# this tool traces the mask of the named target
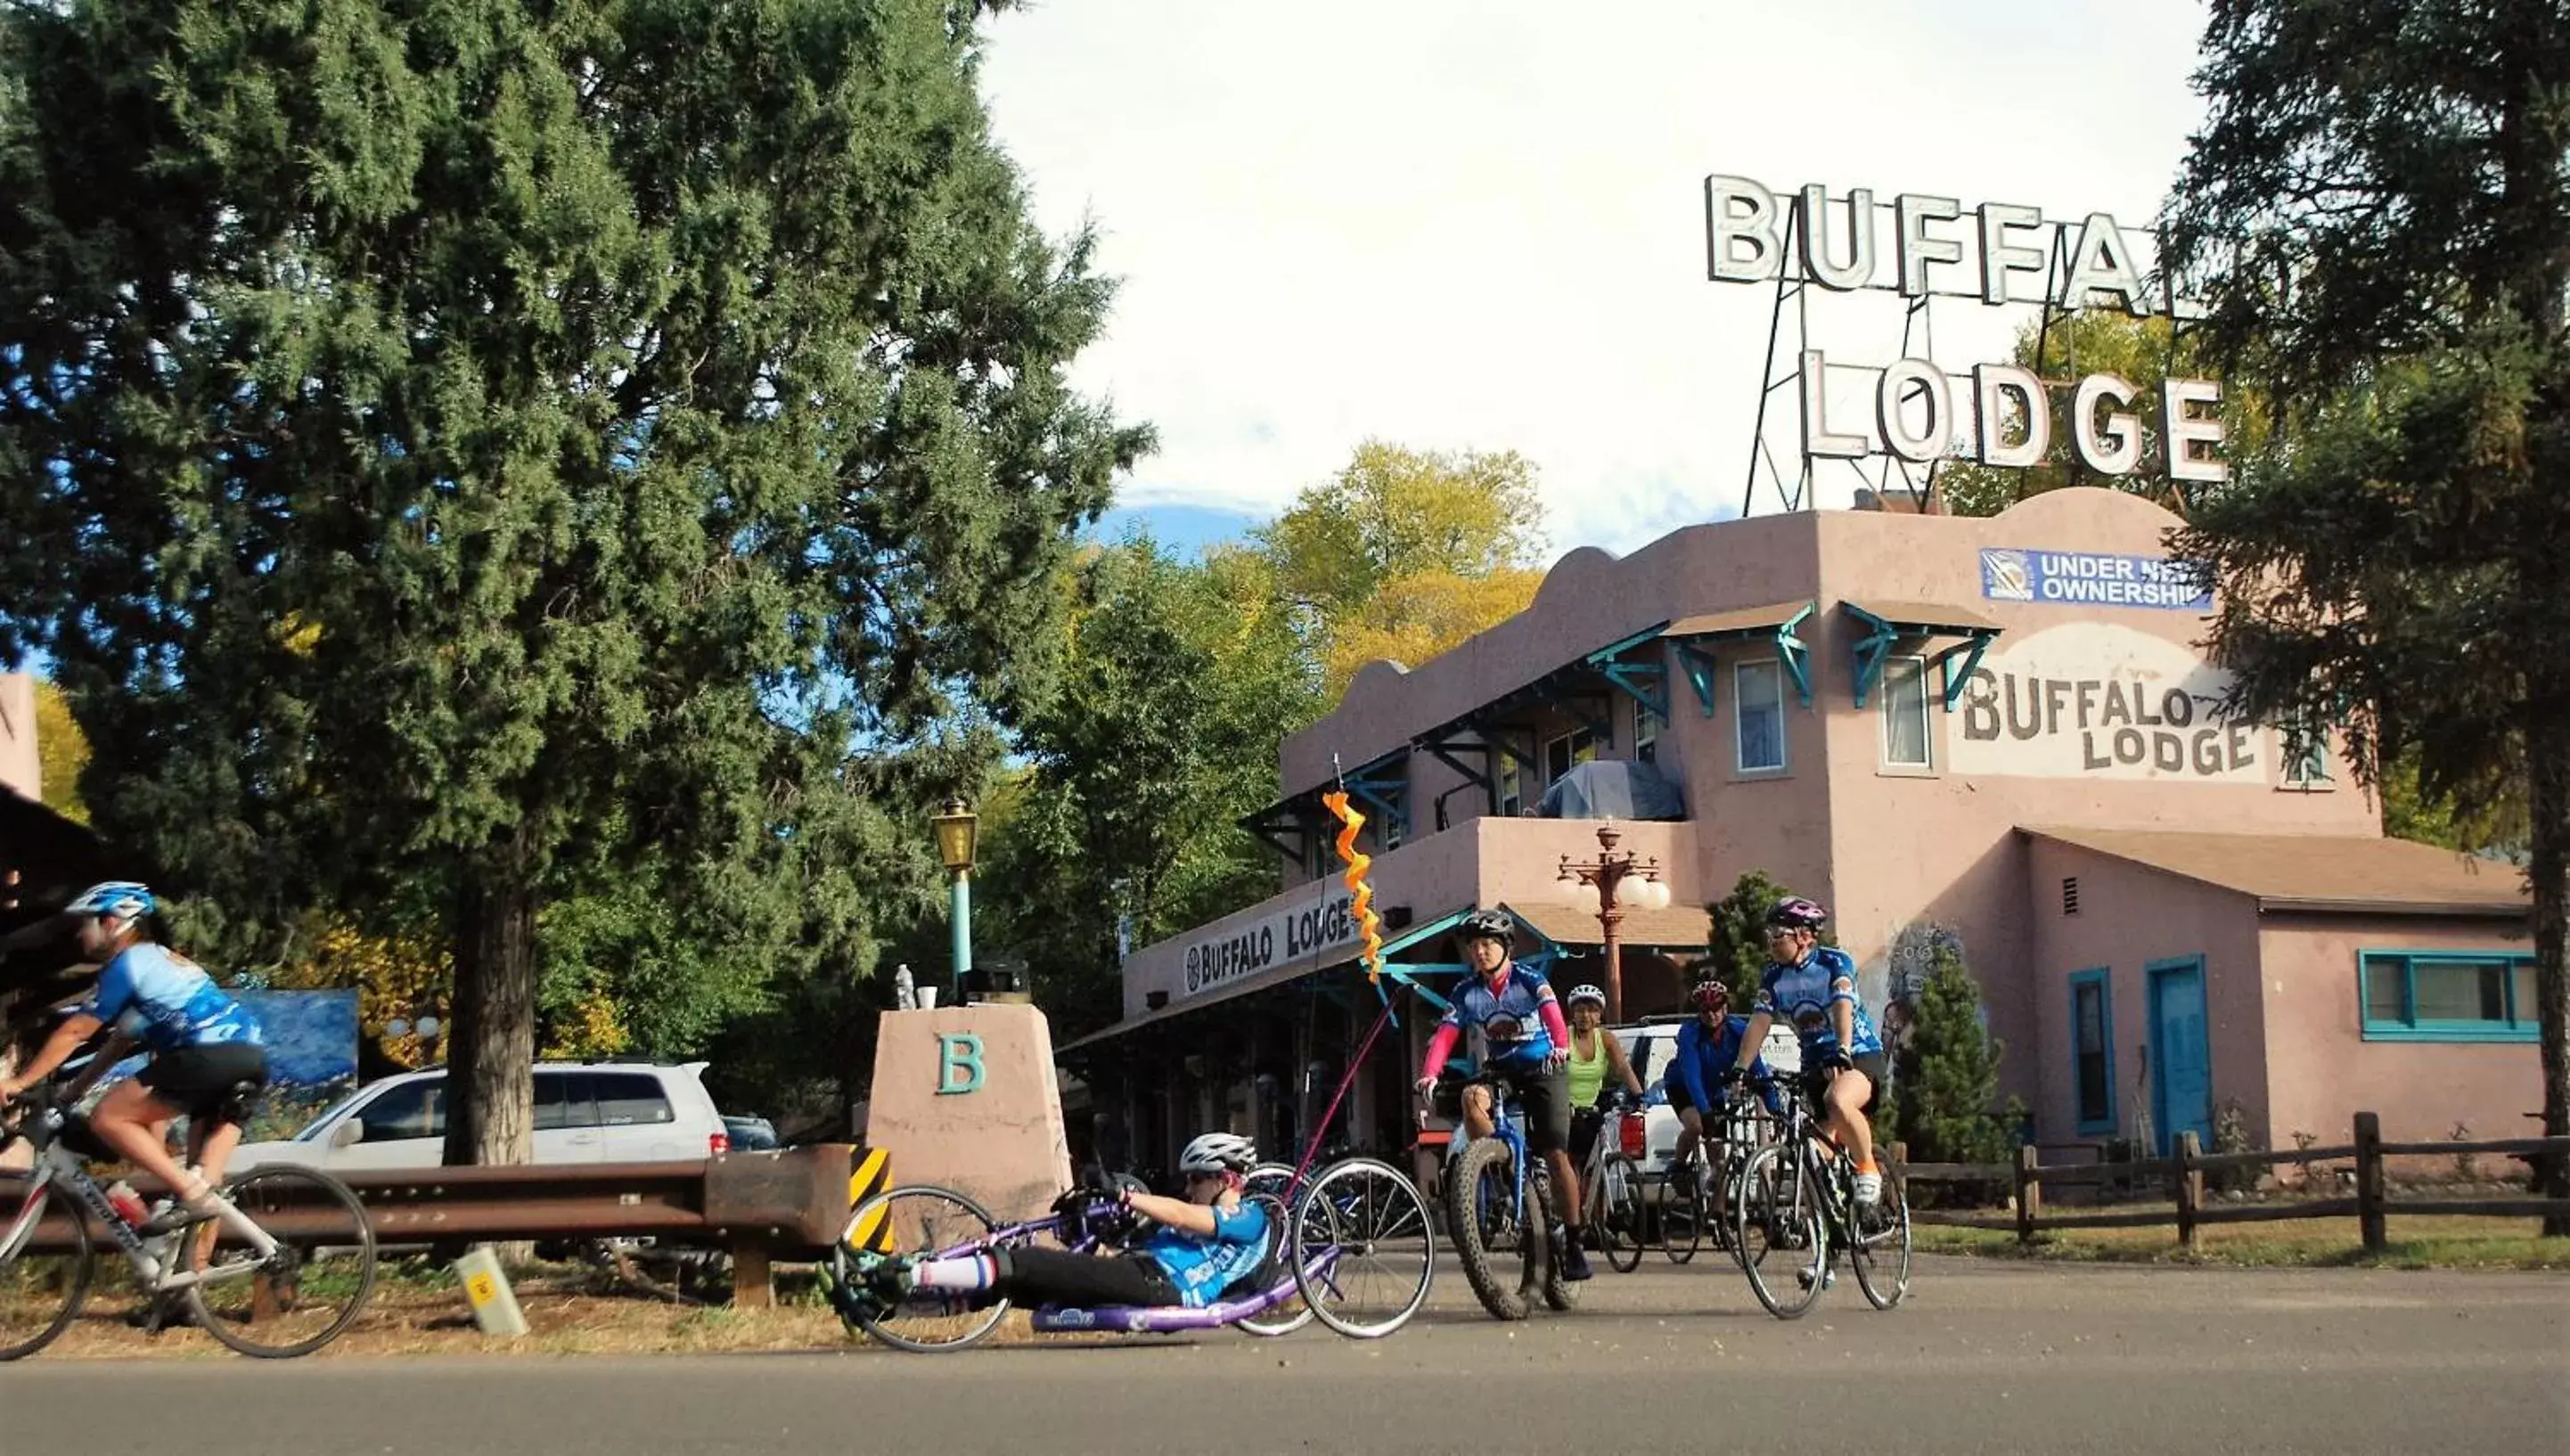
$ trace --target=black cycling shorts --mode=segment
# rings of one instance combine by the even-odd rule
[[[248,1107],[230,1105],[235,1087],[251,1083],[253,1092],[239,1100],[244,1105],[266,1086],[268,1074],[265,1052],[259,1045],[233,1042],[183,1048],[156,1055],[135,1078],[161,1102],[195,1117],[211,1117],[218,1121],[246,1121]]]
[[[1887,1081],[1888,1062],[1884,1053],[1878,1051],[1854,1055],[1851,1059],[1854,1070],[1865,1074],[1872,1086],[1867,1101],[1859,1111],[1868,1116],[1876,1109]],[[1812,1071],[1805,1074],[1805,1083],[1815,1101],[1819,1102],[1828,1083],[1827,1070],[1815,1061]]]
[[[1180,1305],[1184,1298],[1164,1267],[1149,1254],[1135,1251],[1110,1256],[1033,1246],[1004,1246],[994,1251],[999,1267],[998,1293],[1026,1306],[1051,1304],[1068,1307],[1138,1306],[1153,1307]]]
[[[1570,1110],[1566,1069],[1548,1074],[1536,1067],[1520,1071],[1496,1067],[1487,1074],[1488,1079],[1503,1081],[1525,1112],[1529,1148],[1538,1155],[1570,1150]],[[1461,1090],[1471,1082],[1485,1078],[1457,1079],[1441,1077],[1431,1097],[1432,1109],[1441,1117],[1460,1124],[1462,1119]]]
[[[1664,1079],[1663,1086],[1668,1106],[1675,1112],[1681,1113],[1695,1108],[1694,1101],[1683,1077],[1672,1076]]]

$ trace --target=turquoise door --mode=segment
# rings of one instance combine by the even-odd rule
[[[2192,1129],[2203,1147],[2211,1148],[2213,1111],[2204,961],[2199,957],[2152,964],[2148,969],[2154,1080],[2152,1098],[2157,1155],[2169,1156],[2178,1133]]]

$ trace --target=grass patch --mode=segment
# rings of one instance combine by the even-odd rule
[[[2200,1228],[2201,1253],[2190,1255],[2179,1247],[2174,1226],[2056,1230],[2040,1234],[2032,1245],[2023,1245],[2008,1231],[1920,1224],[1915,1235],[1922,1251],[1982,1256],[2125,1263],[2570,1270],[2570,1238],[2539,1236],[2535,1219],[2444,1215],[2394,1215],[2386,1217],[2387,1248],[2376,1254],[2362,1249],[2354,1218],[2334,1217],[2279,1223],[2212,1225]]]

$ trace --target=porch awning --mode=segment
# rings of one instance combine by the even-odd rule
[[[1950,712],[1986,648],[2004,630],[1999,623],[1971,609],[1950,604],[1907,601],[1842,599],[1838,607],[1865,631],[1852,643],[1855,671],[1854,705],[1862,710],[1881,677],[1885,661],[1895,646],[1905,640],[1947,640],[1952,643],[1931,660],[1943,673],[1943,705]]]
[[[1705,717],[1712,718],[1716,710],[1716,661],[1705,645],[1720,642],[1771,642],[1795,685],[1805,708],[1812,702],[1806,648],[1796,630],[1816,612],[1815,602],[1805,599],[1687,617],[1670,623],[1660,634],[1670,640]]]

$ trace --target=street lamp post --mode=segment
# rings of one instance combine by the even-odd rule
[[[1557,885],[1577,904],[1597,915],[1601,924],[1605,970],[1606,1017],[1609,1025],[1624,1024],[1620,972],[1620,929],[1625,908],[1665,908],[1670,902],[1670,890],[1661,877],[1656,856],[1644,861],[1632,852],[1615,852],[1621,836],[1609,821],[1596,830],[1601,852],[1595,861],[1574,861],[1562,855]]]
[[[975,856],[979,818],[962,798],[949,796],[932,820],[941,859],[951,873],[951,925],[954,984],[952,1004],[964,1004],[964,978],[972,968],[970,921],[970,874]]]

